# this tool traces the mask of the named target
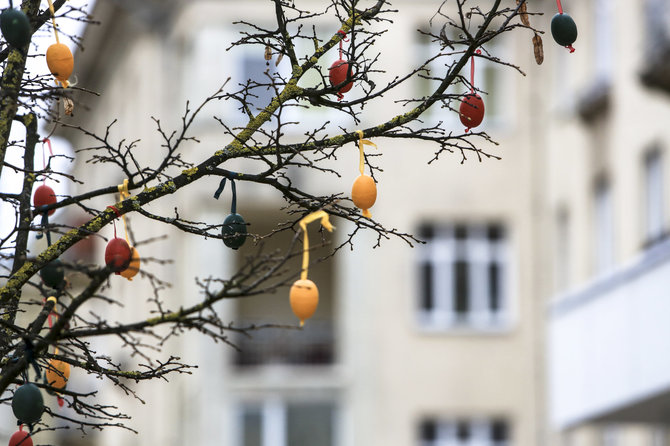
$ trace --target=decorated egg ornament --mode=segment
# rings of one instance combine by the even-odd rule
[[[347,41],[346,34],[343,30],[339,30],[338,34],[342,36],[339,42],[339,59],[332,64],[329,69],[329,80],[332,86],[335,87],[342,85],[338,90],[337,95],[339,102],[343,97],[343,93],[350,91],[353,86],[353,80],[345,83],[347,79],[353,77],[354,73],[347,61],[343,59],[343,41]]]
[[[223,242],[226,246],[236,250],[240,248],[245,243],[247,234],[247,228],[245,220],[240,214],[232,213],[227,216],[223,222],[222,231]]]
[[[68,363],[55,359],[50,359],[45,375],[46,383],[55,389],[60,390],[64,389],[70,376],[70,366]]]
[[[117,275],[119,274],[128,267],[132,259],[131,249],[127,242],[122,238],[116,237],[109,241],[105,250],[105,262]]]
[[[232,193],[231,212],[224,220],[221,233],[223,242],[226,246],[235,250],[239,249],[245,242],[247,238],[247,224],[242,216],[236,212],[237,204],[236,186],[234,180],[230,178]],[[221,181],[214,195],[215,200],[219,198],[225,187],[227,179],[224,177]]]
[[[372,177],[362,174],[354,181],[351,194],[352,196],[352,200],[357,207],[361,209],[364,216],[370,218],[371,214],[369,210],[375,203],[377,195],[377,190],[376,185]]]
[[[132,278],[139,272],[141,264],[140,256],[136,248],[130,247],[132,253],[131,260],[127,268],[119,273],[120,275],[132,282]]]
[[[9,442],[9,446],[33,446],[33,442],[28,432],[22,430],[22,425],[19,430],[14,433],[10,438]]]
[[[360,130],[355,131],[359,136],[359,169],[360,175],[357,177],[352,186],[351,196],[355,206],[361,209],[364,217],[371,218],[371,214],[369,210],[375,203],[377,195],[377,188],[373,178],[364,174],[364,145],[369,145],[377,147],[373,142],[363,139],[364,133]]]
[[[39,272],[40,276],[45,284],[50,287],[56,289],[61,288],[64,284],[64,268],[62,263],[59,259],[55,259],[45,265]]]
[[[292,311],[300,321],[300,325],[303,326],[305,320],[311,317],[315,313],[319,300],[319,292],[317,287],[314,282],[308,279],[294,281],[290,291],[290,303]]]
[[[5,40],[14,48],[24,48],[31,40],[32,29],[28,18],[24,12],[20,10],[12,8],[6,8],[0,15],[0,29]]]
[[[55,43],[48,47],[46,54],[46,58],[48,67],[53,76],[66,88],[69,84],[68,80],[73,71],[74,65],[73,55],[67,45],[60,43]]]
[[[44,403],[43,398],[39,389],[37,386],[31,383],[25,383],[18,388],[15,392],[12,401],[12,409],[14,414],[20,422],[32,424],[39,420],[44,409]]]
[[[39,209],[42,206],[46,205],[55,204],[57,200],[54,190],[50,187],[44,184],[42,184],[35,190],[33,198],[33,202],[35,207]],[[48,215],[53,215],[56,209],[52,209],[48,211]]]
[[[475,93],[468,94],[460,104],[459,113],[461,123],[469,129],[479,126],[482,122],[484,117],[485,109],[484,103],[481,97]]]
[[[348,76],[349,72],[349,64],[346,60],[339,59],[333,63],[329,69],[329,78],[331,85],[335,87],[344,83],[348,77],[353,77],[353,69],[350,76]],[[350,81],[338,89],[337,97],[341,100],[343,97],[343,93],[350,91],[353,86],[353,81]]]
[[[551,32],[554,39],[558,44],[569,49],[572,54],[575,50],[571,45],[576,41],[578,33],[577,27],[573,19],[567,14],[563,12],[562,6],[560,0],[557,0],[558,14],[554,15],[551,22]]]
[[[294,282],[290,290],[289,297],[291,308],[300,321],[301,328],[306,320],[314,314],[318,305],[319,297],[318,287],[312,281],[308,279],[309,253],[309,244],[307,228],[307,224],[317,219],[321,219],[321,225],[330,232],[335,228],[330,224],[328,215],[325,211],[321,210],[312,213],[301,219],[299,224],[303,232],[303,254],[302,269],[300,279]]]
[[[472,128],[479,126],[483,121],[485,109],[483,100],[475,91],[475,55],[471,56],[471,64],[470,83],[471,89],[470,93],[465,96],[459,107],[459,116],[462,124],[466,127],[465,132],[468,132]],[[481,54],[481,50],[477,49],[475,54]]]

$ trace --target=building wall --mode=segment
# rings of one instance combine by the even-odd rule
[[[380,194],[372,215],[387,226],[414,233],[425,223],[503,223],[508,256],[506,289],[510,319],[502,327],[492,330],[461,328],[426,329],[418,320],[421,282],[418,271],[420,250],[393,239],[372,250],[376,237],[368,232],[357,236],[355,250],[340,252],[334,260],[333,312],[337,336],[337,363],[323,367],[268,366],[241,372],[233,367],[233,350],[189,334],[166,349],[201,365],[190,377],[137,386],[148,405],[130,408],[141,433],[137,436],[111,430],[100,434],[100,444],[161,444],[211,443],[212,437],[225,444],[234,444],[240,433],[240,403],[266,404],[262,410],[281,412],[285,401],[333,401],[337,412],[338,446],[362,444],[420,445],[420,427],[429,419],[441,425],[465,419],[480,423],[501,419],[509,424],[512,446],[542,445],[544,416],[542,329],[543,302],[537,297],[545,282],[540,255],[545,235],[537,223],[543,216],[539,185],[544,181],[538,98],[541,70],[533,66],[529,35],[508,38],[498,49],[529,72],[528,78],[511,72],[500,77],[501,87],[494,92],[503,112],[484,125],[501,145],[487,147],[503,160],[481,159],[469,153],[465,164],[457,153],[426,166],[435,149],[419,141],[375,139],[381,157],[373,160],[385,169],[378,176]],[[237,17],[272,20],[267,2],[252,1],[240,3],[203,1],[179,7],[168,30],[153,28],[121,13],[115,28],[119,34],[118,46],[107,49],[115,62],[108,67],[97,61],[96,87],[104,94],[94,101],[82,121],[99,130],[114,116],[120,116],[114,135],[142,138],[140,157],[153,158],[160,144],[149,116],[154,115],[169,128],[183,110],[183,101],[193,93],[195,102],[213,91],[227,74],[239,69],[226,59],[225,42],[213,40],[233,33],[225,26]],[[165,294],[171,304],[178,305],[198,298],[192,276],[211,273],[229,274],[236,260],[230,251],[211,247],[217,241],[203,241],[164,229],[133,215],[131,225],[137,237],[167,234],[169,239],[145,247],[148,256],[175,258],[173,265],[151,267],[162,277],[174,277],[174,287]],[[392,30],[377,42],[387,74],[379,74],[379,85],[416,56],[417,43],[411,33],[431,16],[439,2],[397,3],[403,12],[395,16]],[[168,213],[177,204],[183,214],[214,221],[227,213],[225,194],[218,204],[210,198],[219,181],[207,179],[176,197],[156,203],[156,208]],[[357,173],[357,149],[351,144],[331,166],[344,174],[340,179],[298,174],[301,184],[317,192],[349,189]],[[190,145],[188,154],[198,159],[226,144],[213,121],[202,120],[196,127],[202,143]],[[240,187],[240,203],[248,213],[278,206],[281,197],[247,185]],[[361,128],[389,114],[392,97],[367,107]],[[122,295],[135,295],[138,311],[144,307],[137,286],[113,280]],[[457,133],[463,129],[452,111],[435,110],[429,119],[452,119]],[[217,52],[210,67],[197,60],[199,48]],[[343,241],[351,225],[335,221],[335,240]],[[234,303],[221,306],[222,316],[234,321],[238,313]],[[409,82],[398,90],[398,97],[414,95],[418,85]],[[92,177],[86,187],[107,185],[122,180]],[[116,394],[120,407],[129,407],[128,398]],[[242,161],[230,167],[241,170],[252,166]],[[229,113],[231,109],[215,107],[209,113]],[[335,33],[334,24],[327,20],[323,26]],[[84,142],[72,135],[75,148]],[[103,13],[115,8],[103,3]],[[197,252],[212,252],[205,258]]]

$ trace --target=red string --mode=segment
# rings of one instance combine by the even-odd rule
[[[557,5],[559,13],[562,14],[563,14],[563,9],[561,3],[561,1],[559,0],[555,0],[557,1]]]
[[[346,34],[343,30],[339,29],[337,33],[343,36],[339,43],[339,59],[342,59],[343,47],[343,41],[348,41],[348,37],[347,39]]]
[[[109,206],[107,206],[107,208],[112,209],[115,213],[117,217],[117,218],[122,216],[121,215],[119,211],[115,206],[111,205]],[[117,220],[113,220],[114,234],[114,238],[117,238],[117,234],[115,222]]]
[[[43,167],[43,171],[46,171],[46,161],[45,156],[44,143],[46,143],[48,147],[50,153],[50,157],[53,157],[53,152],[50,140],[49,138],[44,138],[42,141],[42,149]],[[46,179],[46,175],[43,179],[43,184],[45,184]]]
[[[474,82],[475,62],[475,57],[474,54],[471,58],[471,93],[474,93],[474,88],[475,82]],[[481,50],[477,49],[479,50],[476,50],[476,54],[481,54]]]
[[[63,407],[64,406],[64,402],[63,398],[59,395],[57,395],[57,400],[59,407]]]
[[[575,48],[573,47],[571,46],[573,45],[569,45],[565,47],[568,49],[569,49],[570,53],[571,53],[575,52]]]

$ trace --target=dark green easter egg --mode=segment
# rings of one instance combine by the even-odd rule
[[[247,230],[246,223],[242,216],[236,213],[228,215],[224,221],[222,228],[222,234],[224,245],[233,249],[237,249],[241,247],[246,240]]]
[[[0,15],[0,29],[6,41],[12,46],[16,48],[23,48],[31,41],[31,28],[29,20],[25,13],[20,10],[12,8],[6,8]]]
[[[61,261],[58,259],[54,259],[42,268],[39,273],[42,279],[46,285],[52,288],[58,289],[62,287],[64,280],[64,268]]]
[[[573,19],[567,13],[558,13],[553,18],[551,22],[551,32],[554,39],[560,46],[569,46],[576,41],[578,33],[577,31],[577,27]]]
[[[18,420],[24,423],[33,423],[39,420],[44,409],[44,403],[42,395],[38,387],[31,383],[26,383],[19,387],[15,392],[12,401],[12,409],[14,414]]]

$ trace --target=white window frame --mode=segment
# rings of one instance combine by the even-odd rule
[[[645,208],[644,217],[645,243],[651,243],[659,241],[663,237],[665,230],[665,214],[663,157],[659,149],[653,149],[646,153],[644,160],[644,204]]]
[[[492,437],[494,420],[479,418],[474,418],[470,419],[461,419],[433,420],[436,425],[436,438],[430,442],[419,437],[418,446],[511,446],[511,440],[495,441]],[[467,423],[469,431],[469,438],[465,440],[458,440],[458,424]],[[509,434],[510,431],[510,425],[509,421],[505,421],[506,427]]]
[[[593,229],[594,251],[594,264],[596,274],[604,274],[610,272],[613,268],[615,264],[615,239],[613,199],[612,194],[612,188],[608,180],[602,178],[597,181],[594,194],[594,220]]]
[[[614,66],[614,48],[616,36],[613,31],[613,27],[615,2],[611,0],[593,0],[592,4],[594,21],[594,52],[593,57],[596,82],[609,83],[612,78],[612,73]]]
[[[299,400],[289,399],[276,395],[272,395],[261,399],[251,400],[239,400],[236,409],[236,432],[234,436],[234,445],[239,446],[244,446],[244,439],[243,416],[247,408],[258,408],[261,416],[261,446],[290,446],[286,441],[288,426],[288,407],[293,404],[330,404],[333,408],[331,421],[332,429],[332,446],[338,446],[340,442],[342,426],[340,416],[340,407],[334,399],[320,400]]]
[[[495,223],[501,230],[501,237],[494,242],[486,235],[490,224],[451,224],[431,225],[434,236],[418,249],[417,269],[422,268],[425,263],[429,263],[432,268],[431,294],[432,308],[428,309],[423,307],[424,291],[418,291],[417,315],[419,328],[423,330],[436,331],[456,331],[460,330],[491,331],[509,330],[511,319],[510,279],[511,274],[508,229],[503,225]],[[463,319],[454,309],[456,298],[454,291],[455,285],[454,266],[459,260],[468,264],[468,309]],[[490,306],[488,269],[493,262],[498,268],[498,309],[494,311]],[[466,237],[463,241],[456,239],[454,231],[456,226],[466,226]],[[423,274],[418,271],[417,290],[422,290]]]

